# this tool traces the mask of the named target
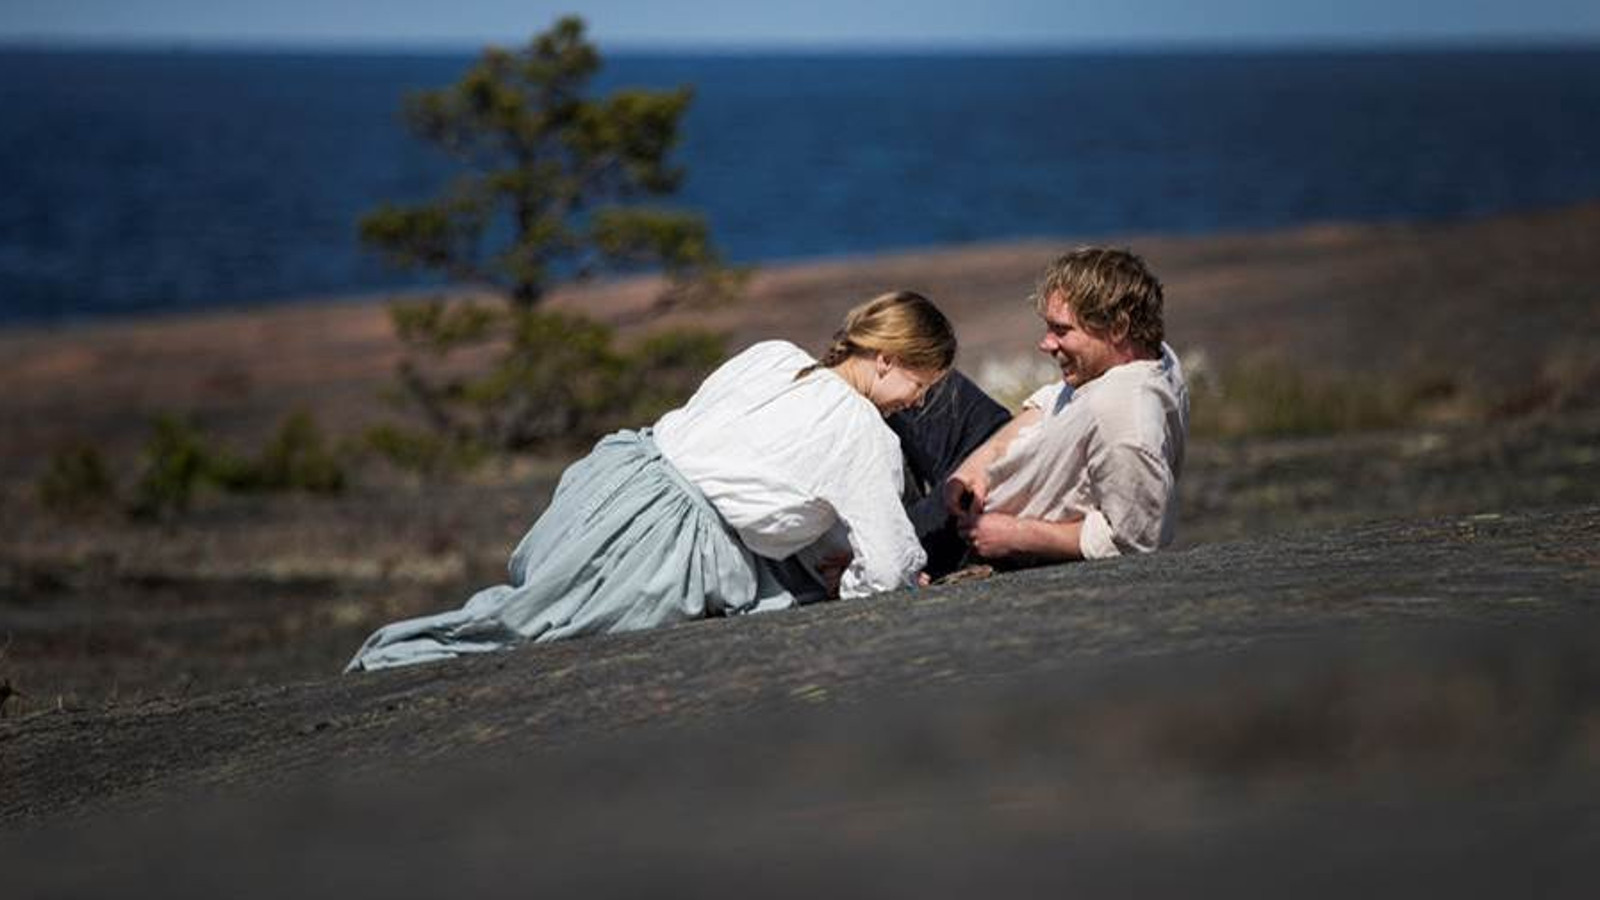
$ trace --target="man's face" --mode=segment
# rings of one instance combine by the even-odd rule
[[[1086,331],[1060,292],[1048,297],[1044,313],[1045,333],[1038,346],[1041,351],[1051,356],[1060,367],[1064,381],[1075,389],[1095,379],[1117,363],[1119,356],[1114,345],[1108,340],[1093,335]]]

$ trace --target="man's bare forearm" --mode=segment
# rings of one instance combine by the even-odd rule
[[[1039,420],[1042,414],[1036,409],[1028,409],[1017,415],[964,460],[951,476],[953,480],[972,486],[983,484],[986,488],[986,472],[989,466],[1003,455],[1022,429]]]
[[[1053,521],[1020,517],[999,513],[985,513],[972,518],[962,529],[962,535],[982,558],[997,560],[1012,557],[1032,557],[1042,560],[1061,561],[1081,559],[1082,520]]]
[[[1041,519],[1018,518],[1019,534],[1017,552],[1031,556],[1058,561],[1082,559],[1081,542],[1083,519],[1064,521],[1049,521]]]

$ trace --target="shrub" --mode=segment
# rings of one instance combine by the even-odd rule
[[[443,389],[453,402],[449,410],[437,410],[431,431],[391,424],[368,430],[364,445],[399,467],[425,475],[451,474],[473,467],[499,448],[519,451],[582,448],[613,429],[643,426],[688,397],[703,378],[725,355],[725,339],[717,334],[695,330],[660,331],[619,349],[611,327],[574,314],[533,311],[515,313],[516,326],[511,347],[486,375],[463,382],[444,382]]]
[[[311,415],[303,411],[296,411],[288,416],[257,459],[245,461],[216,451],[211,455],[208,473],[214,482],[227,489],[241,492],[302,490],[313,493],[332,494],[342,492],[346,485],[346,474],[343,465],[335,453],[329,449],[320,429]]]
[[[722,336],[697,330],[677,329],[656,332],[644,338],[626,354],[627,364],[619,388],[622,394],[617,403],[625,418],[618,426],[636,426],[652,422],[662,414],[688,400],[707,374],[726,357],[726,341]]]
[[[467,471],[475,467],[485,460],[488,454],[480,445],[433,431],[407,427],[390,423],[371,427],[362,435],[361,448],[376,454],[398,468],[429,477],[435,477]]]
[[[103,456],[97,448],[88,444],[79,444],[60,451],[51,457],[48,469],[37,484],[37,493],[42,503],[49,509],[65,512],[82,512],[110,505],[116,498],[116,486]]]
[[[212,459],[199,434],[190,423],[176,416],[163,415],[154,422],[154,433],[144,448],[141,474],[134,487],[133,498],[129,511],[135,518],[165,518],[187,511],[197,488],[208,478],[212,468]]]
[[[1394,380],[1328,375],[1313,377],[1278,361],[1252,361],[1226,367],[1214,378],[1208,373],[1191,379],[1193,431],[1198,435],[1224,437],[1317,435],[1388,428],[1406,423],[1416,413],[1423,398],[1411,387]]]
[[[129,513],[136,518],[168,518],[187,512],[197,491],[207,486],[234,492],[269,492],[298,490],[326,494],[342,492],[348,482],[343,462],[327,444],[318,425],[309,414],[299,410],[287,417],[259,455],[248,459],[209,444],[193,425],[174,415],[161,416],[154,422],[154,433],[144,448],[142,470],[134,488]]]

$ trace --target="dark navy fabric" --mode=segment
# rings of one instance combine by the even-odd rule
[[[920,407],[891,415],[886,421],[900,439],[911,487],[906,510],[928,555],[927,574],[935,578],[961,567],[968,548],[957,531],[955,519],[943,508],[942,484],[966,458],[1012,418],[1010,412],[959,371],[953,371],[928,393]]]

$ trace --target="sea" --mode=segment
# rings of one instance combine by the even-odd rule
[[[741,263],[784,261],[1019,238],[1213,233],[1327,222],[1438,221],[1549,207],[1600,198],[1600,47],[1512,48],[1160,50],[1030,53],[717,52],[609,54],[593,88],[694,86],[677,158],[687,177],[671,204],[701,211],[726,259]],[[54,323],[319,297],[366,295],[431,283],[429,274],[393,270],[359,244],[356,222],[380,203],[424,201],[460,172],[455,162],[408,133],[398,112],[407,93],[450,84],[472,64],[477,52],[52,48],[0,47],[0,324]]]

